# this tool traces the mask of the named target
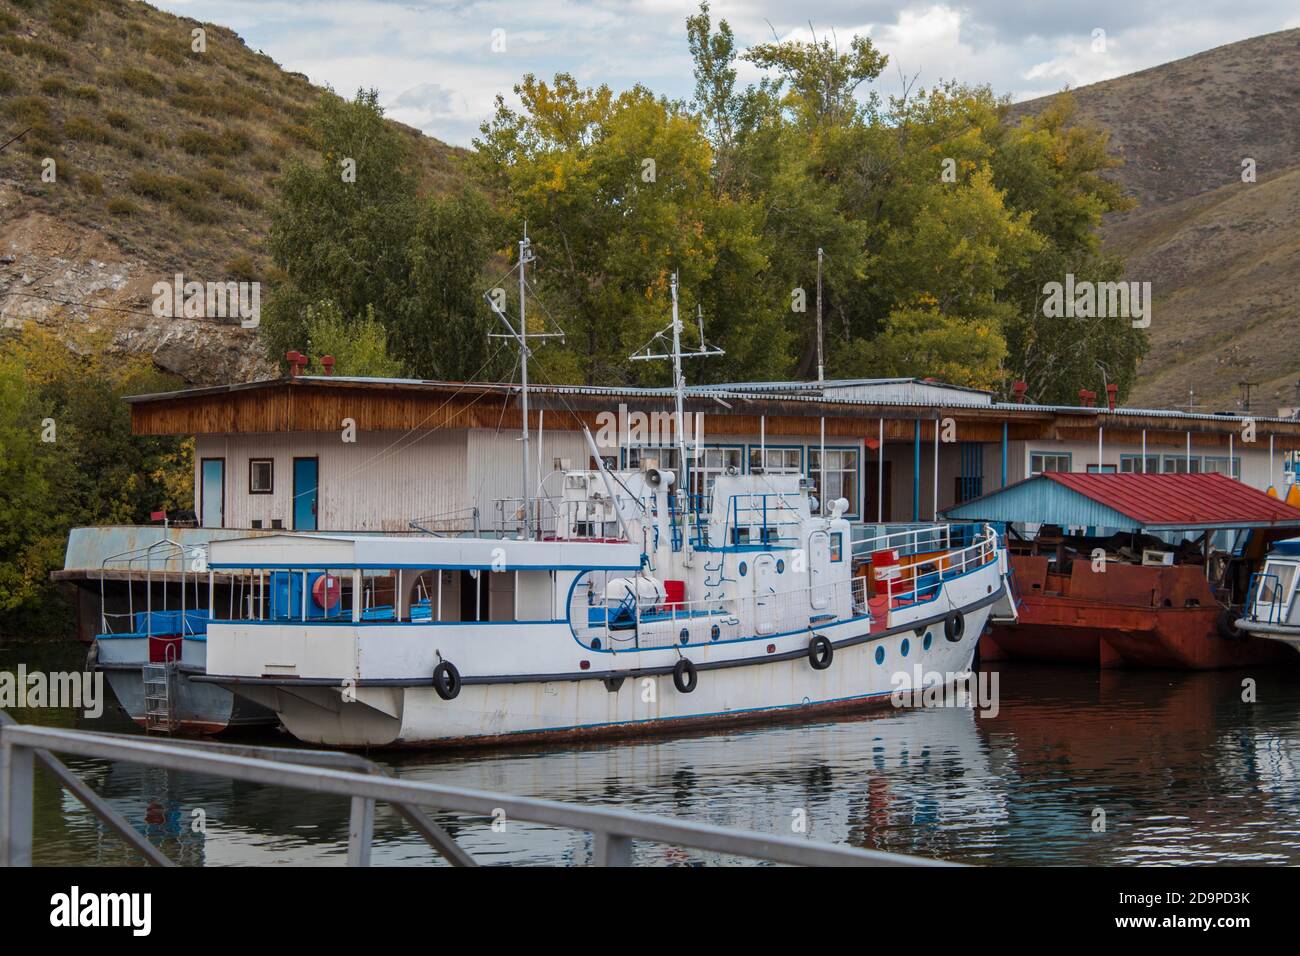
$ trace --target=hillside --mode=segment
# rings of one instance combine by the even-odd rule
[[[1126,163],[1115,174],[1138,199],[1138,208],[1112,218],[1105,226],[1108,247],[1126,254],[1130,280],[1151,282],[1155,299],[1150,354],[1144,362],[1132,403],[1162,406],[1186,405],[1192,387],[1198,404],[1213,410],[1237,409],[1243,380],[1259,384],[1253,391],[1255,410],[1273,414],[1279,405],[1295,406],[1300,375],[1300,124],[1300,31],[1295,29],[1249,39],[1144,71],[1074,90],[1082,118],[1110,130],[1112,147]],[[1241,177],[1243,158],[1255,159],[1257,182],[1245,184]],[[1016,104],[1016,112],[1034,111],[1045,99]]]
[[[232,323],[195,319],[157,319],[149,312],[152,284],[180,272],[198,282],[265,279],[269,264],[263,249],[275,179],[282,166],[309,145],[308,112],[323,91],[250,48],[231,30],[158,11],[136,0],[0,0],[0,142],[27,131],[0,154],[0,319],[7,330],[32,320],[62,329],[74,325],[106,331],[116,350],[150,353],[159,366],[198,383],[245,380],[268,371],[254,334]],[[410,140],[427,188],[441,191],[457,180],[461,151],[394,123]],[[206,52],[192,50],[192,29],[205,30]],[[42,181],[42,162],[55,160],[55,182]]]

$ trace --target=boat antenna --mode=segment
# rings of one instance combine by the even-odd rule
[[[485,299],[507,329],[507,333],[489,333],[489,338],[510,338],[518,343],[520,351],[522,421],[522,485],[524,538],[531,536],[532,522],[530,461],[528,361],[531,351],[527,339],[564,338],[564,331],[530,333],[527,326],[526,309],[527,282],[526,266],[535,260],[525,221],[523,235],[518,244],[519,315],[517,328],[510,320],[504,309],[505,297],[504,290],[498,287],[484,292]]]
[[[679,315],[678,276],[675,271],[671,276],[672,320],[669,326],[657,333],[642,349],[630,356],[633,361],[672,360],[675,402],[675,434],[679,457],[679,466],[683,474],[678,477],[678,496],[684,495],[687,454],[684,407],[685,393],[685,381],[681,359],[689,357],[714,357],[724,355],[724,350],[709,346],[703,337],[702,311],[698,319],[701,332],[701,340],[699,349],[683,353],[681,345],[681,333],[683,325]],[[656,343],[669,348],[666,352],[656,350]]]

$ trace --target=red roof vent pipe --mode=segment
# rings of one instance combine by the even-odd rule
[[[1114,383],[1109,383],[1104,387],[1106,388],[1108,407],[1110,411],[1114,411],[1117,404],[1117,399],[1118,385]]]
[[[295,350],[290,350],[285,353],[285,359],[289,366],[289,376],[293,378],[301,374],[307,362],[307,357],[301,353]]]
[[[1080,405],[1083,407],[1095,407],[1096,393],[1090,390],[1080,388],[1079,393]]]
[[[332,376],[334,373],[335,358],[329,354],[321,357],[321,362],[326,376]]]
[[[1013,392],[1016,403],[1022,404],[1026,403],[1027,383],[1023,381],[1015,381],[1013,384]]]

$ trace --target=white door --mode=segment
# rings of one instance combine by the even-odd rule
[[[761,635],[773,633],[777,628],[778,610],[777,606],[775,560],[771,554],[758,555],[753,564],[753,576],[755,596],[755,633]]]
[[[818,531],[811,534],[809,538],[809,592],[811,609],[824,610],[829,606],[831,595],[830,556],[829,537],[827,533]]]

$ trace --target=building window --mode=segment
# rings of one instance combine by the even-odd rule
[[[1072,457],[1070,453],[1036,452],[1031,454],[1031,474],[1039,474],[1047,472],[1070,472],[1072,468]]]
[[[272,459],[251,459],[249,465],[249,494],[272,494],[274,482],[274,463]]]
[[[1100,465],[1094,464],[1089,464],[1086,469],[1088,473],[1092,474],[1101,473],[1111,474],[1116,473],[1117,467],[1112,464],[1104,464]]]
[[[1140,473],[1144,472],[1142,455],[1120,455],[1120,473]],[[1160,469],[1160,456],[1147,456],[1145,472],[1150,473],[1158,473]]]
[[[1214,457],[1206,456],[1202,461],[1202,471],[1209,473],[1218,473],[1228,475],[1235,479],[1240,479],[1241,471],[1241,459],[1234,456],[1229,464],[1228,456]]]
[[[1162,462],[1162,472],[1167,473],[1199,473],[1201,469],[1201,460],[1199,456],[1174,455],[1165,455]]]
[[[661,469],[671,470],[680,477],[681,472],[678,466],[678,449],[674,447],[647,447],[630,447],[626,449],[627,468],[631,470],[638,470],[652,466]]]
[[[716,478],[725,474],[731,469],[739,474],[743,465],[743,449],[739,447],[733,448],[702,448],[700,458],[693,462],[690,473],[691,494],[696,495],[711,496]]]
[[[749,453],[749,464],[751,472],[761,467],[766,474],[802,474],[802,448],[760,447],[751,447]]]
[[[826,485],[824,496],[820,487],[822,476],[820,456],[821,448],[809,448],[810,469],[809,480],[817,490],[819,500],[827,504],[842,497],[849,501],[848,514],[855,515],[859,513],[859,452],[854,449],[826,449],[825,477]]]

